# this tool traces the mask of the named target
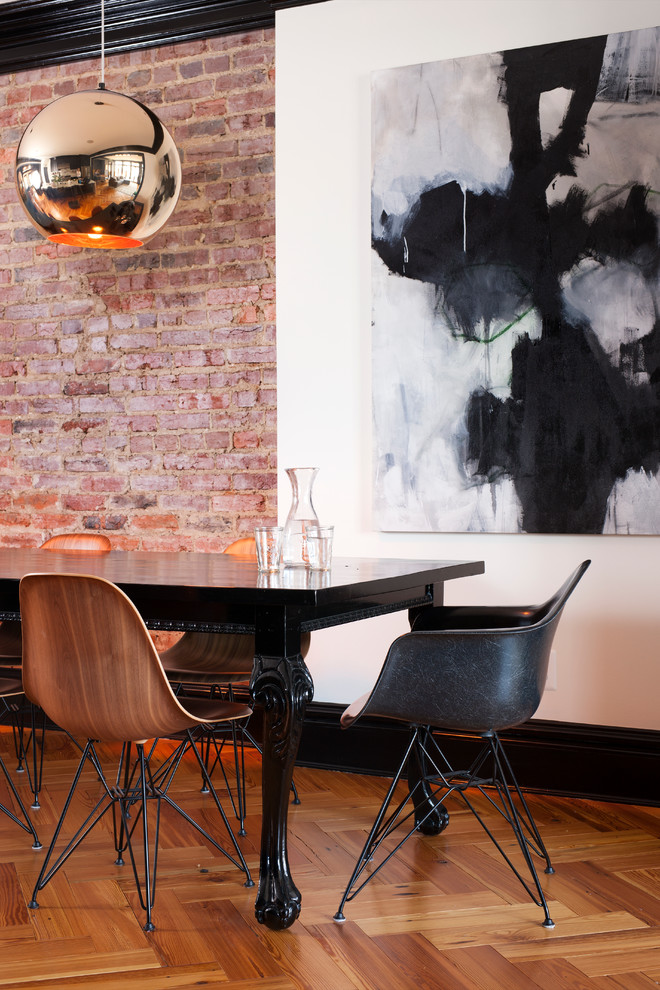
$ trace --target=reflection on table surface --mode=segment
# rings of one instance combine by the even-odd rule
[[[331,586],[331,571],[312,570],[304,567],[283,567],[279,572],[259,572],[257,583],[258,588],[287,589],[317,589]]]
[[[256,560],[227,554],[180,551],[129,551],[113,550],[106,554],[95,556],[25,548],[0,548],[0,581],[18,581],[26,573],[37,572],[87,573],[100,576],[120,585],[149,585],[155,587],[177,587],[258,592],[267,589],[291,593],[295,595],[332,589],[340,590],[355,585],[367,586],[394,582],[397,587],[413,584],[432,583],[484,572],[483,561],[416,560],[392,558],[334,558],[329,572],[319,572],[300,567],[284,567],[273,575],[272,583],[263,582],[269,577],[258,572]]]

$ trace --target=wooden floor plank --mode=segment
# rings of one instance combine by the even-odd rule
[[[346,977],[353,981],[352,986],[357,990],[381,990],[385,987],[389,990],[411,990],[418,983],[403,971],[393,966],[388,955],[376,941],[365,938],[359,927],[348,920],[342,925],[327,924],[314,929],[314,935],[321,943],[325,952],[343,971]]]
[[[347,974],[336,961],[327,954],[322,943],[315,935],[311,925],[296,925],[291,929],[281,932],[274,932],[258,924],[253,913],[250,909],[249,913],[242,912],[245,921],[268,952],[276,958],[282,970],[299,990],[352,990],[355,986],[353,974]]]
[[[72,939],[61,945],[38,943],[26,952],[24,946],[17,952],[8,951],[9,946],[3,945],[3,965],[0,974],[0,986],[27,981],[65,979],[70,980],[80,976],[155,968],[160,965],[152,949],[134,950],[127,949],[119,953],[97,953],[91,940]]]
[[[547,959],[537,959],[517,962],[518,968],[529,977],[540,990],[596,990],[592,981],[567,960],[561,957]]]
[[[379,936],[375,941],[381,949],[389,958],[398,971],[405,975],[411,985],[422,990],[437,990],[441,987],[445,990],[460,990],[473,984],[465,982],[465,977],[459,967],[452,966],[444,955],[439,957],[438,954],[422,935],[413,933],[408,935]]]
[[[470,981],[469,986],[488,987],[488,990],[538,990],[538,985],[518,967],[505,958],[492,946],[479,946],[465,949],[453,949],[444,954],[447,961],[454,965],[464,978]]]
[[[557,925],[554,930],[548,931],[539,923],[538,916],[525,905],[513,905],[503,909],[499,915],[492,914],[488,919],[482,912],[471,917],[459,917],[453,925],[444,921],[441,928],[425,928],[425,936],[440,950],[468,945],[490,944],[498,947],[505,955],[509,955],[507,945],[516,942],[535,943],[539,946],[547,941],[553,942],[553,951],[561,954],[562,950],[557,941],[584,935],[597,937],[609,932],[633,931],[644,926],[641,922],[629,915],[621,913],[608,913],[590,917],[576,917],[566,913],[566,909],[552,903],[551,910]]]
[[[572,875],[591,889],[602,905],[613,911],[624,909],[648,925],[655,926],[660,925],[660,900],[638,886],[628,882],[623,876],[607,871],[599,864],[588,861],[572,865]]]

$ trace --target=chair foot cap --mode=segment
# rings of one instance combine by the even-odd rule
[[[549,918],[547,918],[542,924],[542,926],[548,929],[553,929],[555,928],[555,924],[553,920]]]
[[[123,858],[120,855],[115,861],[114,865],[121,866],[125,865]]]
[[[35,800],[29,807],[33,810],[40,810],[41,806],[38,800]]]
[[[42,848],[42,843],[37,839],[32,845],[32,850],[37,850]]]
[[[151,932],[155,931],[155,925],[150,921],[144,925],[143,930],[146,932]]]
[[[243,837],[247,835],[245,828],[241,828],[238,832],[238,835]]]
[[[555,872],[554,866],[553,868],[550,864],[545,870],[544,872],[549,875],[554,874]]]
[[[31,909],[38,909],[39,907],[38,903],[33,899],[28,903],[28,907]]]
[[[333,916],[333,919],[336,923],[341,924],[343,923],[347,920],[342,912],[338,912]]]
[[[25,768],[20,763],[16,768],[15,772],[19,773],[23,773],[25,772]]]
[[[244,886],[248,888],[254,886],[254,879],[253,881],[251,877],[246,880]]]

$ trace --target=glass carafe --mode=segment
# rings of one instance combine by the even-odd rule
[[[283,540],[283,562],[285,566],[303,567],[308,565],[306,534],[308,528],[318,526],[319,521],[312,502],[312,486],[319,469],[315,467],[291,468],[285,469],[292,486],[292,504],[284,527]]]

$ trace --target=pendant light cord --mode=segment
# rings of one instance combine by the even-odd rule
[[[101,0],[101,80],[99,84],[99,89],[105,89],[105,25],[104,4],[104,0]]]

